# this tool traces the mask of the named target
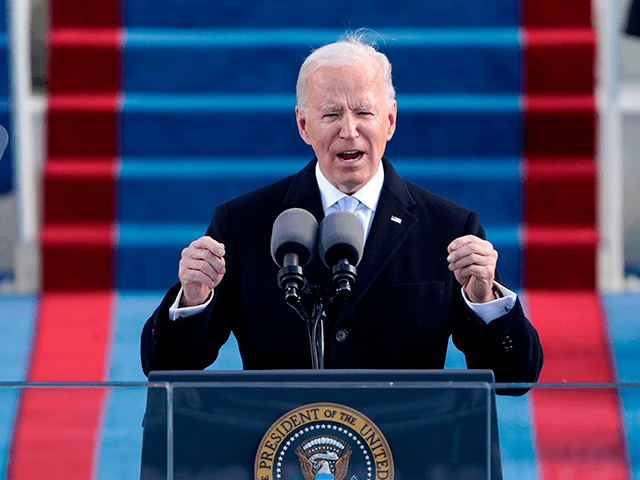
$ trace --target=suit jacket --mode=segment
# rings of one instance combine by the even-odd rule
[[[542,352],[537,333],[525,316],[519,301],[509,313],[487,324],[475,315],[464,303],[460,285],[447,267],[447,246],[453,239],[470,233],[484,238],[484,233],[476,213],[403,180],[384,158],[385,180],[361,262],[357,268],[358,282],[343,306],[328,307],[325,334],[325,367],[359,369],[443,369],[450,334],[456,347],[464,353],[468,368],[493,369],[497,382],[532,382],[537,380],[542,364]],[[168,310],[180,288],[179,284],[172,287],[143,329],[141,345],[142,365],[146,374],[152,370],[202,369],[212,364],[232,331],[237,339],[244,369],[304,369],[312,367],[306,324],[284,300],[284,294],[277,284],[278,267],[270,256],[271,231],[275,218],[287,208],[298,207],[309,210],[320,223],[324,216],[315,174],[315,159],[299,173],[219,205],[206,234],[226,245],[226,274],[216,289],[213,301],[204,312],[193,317],[169,321]],[[310,284],[322,285],[329,277],[329,269],[316,257],[304,268]],[[305,295],[306,308],[310,310],[314,299]],[[400,222],[390,220],[394,215]]]

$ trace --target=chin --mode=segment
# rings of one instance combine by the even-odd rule
[[[363,185],[363,183],[361,182],[349,181],[344,181],[346,182],[341,182],[342,189],[341,187],[340,189],[341,191],[346,194],[352,194],[359,190]]]

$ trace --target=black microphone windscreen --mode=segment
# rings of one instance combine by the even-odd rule
[[[318,244],[318,248],[321,258],[327,267],[331,268],[337,264],[342,258],[347,258],[350,265],[357,266],[362,256],[364,245],[364,229],[362,223],[355,214],[347,211],[336,211],[324,218],[320,225]]]
[[[291,253],[298,255],[300,264],[302,266],[306,265],[312,258],[315,254],[318,230],[318,224],[314,216],[309,212],[300,208],[291,208],[281,213],[276,219],[273,226],[271,241],[271,255],[276,264],[283,267],[283,260],[285,255]]]

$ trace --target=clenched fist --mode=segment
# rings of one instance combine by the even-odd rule
[[[183,291],[180,307],[186,307],[198,305],[205,303],[212,291],[220,282],[225,272],[225,250],[224,245],[207,236],[203,236],[193,242],[183,250],[179,266],[179,277]]]
[[[470,300],[474,303],[485,303],[494,299],[493,290],[498,253],[489,242],[473,235],[467,235],[456,239],[448,247],[448,254],[449,269],[454,272],[456,279],[462,286]]]

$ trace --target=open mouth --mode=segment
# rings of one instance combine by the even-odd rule
[[[355,161],[361,158],[363,154],[363,152],[359,151],[346,151],[348,152],[343,152],[338,154],[338,156],[342,159],[346,161]]]

